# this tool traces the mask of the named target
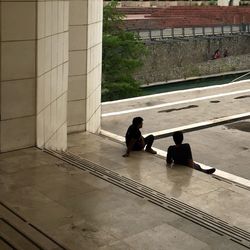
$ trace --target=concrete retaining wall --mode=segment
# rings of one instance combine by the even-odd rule
[[[144,59],[144,65],[135,75],[136,79],[140,81],[143,84],[149,84],[155,82],[160,82],[189,77],[213,74],[250,69],[250,37],[246,36],[233,36],[229,37],[212,39],[205,38],[184,40],[175,40],[159,43],[147,44],[148,50],[148,55]],[[213,54],[218,48],[223,53],[227,48],[229,56],[227,57],[214,60],[211,60]]]

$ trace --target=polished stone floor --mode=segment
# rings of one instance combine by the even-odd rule
[[[39,249],[36,244],[43,249],[91,249],[137,250],[194,249],[201,250],[216,249],[224,250],[245,249],[247,248],[233,241],[228,237],[196,223],[175,212],[153,203],[148,200],[94,175],[90,172],[78,168],[34,147],[0,155],[0,193],[1,201],[0,212],[1,216],[0,231],[0,249],[12,249],[6,242],[19,249]],[[68,139],[69,151],[74,154],[113,171],[118,174],[145,185],[169,197],[198,209],[226,222],[231,226],[236,226],[246,232],[250,231],[249,211],[250,199],[248,190],[238,187],[231,183],[223,182],[205,174],[184,167],[166,168],[164,159],[144,152],[138,152],[132,153],[130,158],[123,158],[122,154],[125,149],[123,144],[115,142],[107,138],[91,134],[81,133],[70,135]]]

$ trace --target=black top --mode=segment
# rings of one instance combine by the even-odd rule
[[[138,127],[133,125],[134,124],[130,125],[126,133],[126,137],[125,135],[126,141],[127,146],[128,144],[132,138],[137,140],[138,141],[140,139],[141,135],[141,133]]]
[[[167,158],[167,163],[170,164],[171,164],[173,160],[175,164],[178,164],[188,166],[188,161],[191,160],[192,160],[192,154],[191,149],[189,144],[185,143],[177,146],[176,145],[168,147]]]

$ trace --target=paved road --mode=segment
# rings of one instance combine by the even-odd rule
[[[102,129],[116,134],[122,136],[124,136],[126,129],[131,123],[134,116],[142,116],[144,119],[144,127],[141,131],[145,134],[192,124],[196,123],[230,116],[250,112],[250,82],[242,82],[244,83],[231,85],[231,88],[222,86],[214,88],[209,88],[202,90],[195,90],[169,93],[165,95],[157,95],[146,98],[138,99],[130,101],[118,102],[103,105],[102,110]]]

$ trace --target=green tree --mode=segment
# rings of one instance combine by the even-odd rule
[[[103,12],[103,30],[104,34],[115,34],[121,30],[122,28],[123,20],[125,16],[121,12],[117,11],[117,0],[113,0],[110,2],[104,7]]]
[[[146,52],[145,46],[134,33],[126,31],[123,26],[123,21],[124,15],[117,10],[117,1],[114,0],[104,7],[103,28],[103,65],[102,88],[102,101],[121,99],[140,95],[140,84],[134,79],[133,75],[137,68],[141,66],[142,62],[141,58]]]

